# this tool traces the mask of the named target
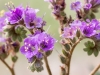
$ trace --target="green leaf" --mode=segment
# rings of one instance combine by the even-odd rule
[[[21,36],[19,36],[17,37],[20,42],[22,42],[22,40]]]
[[[83,50],[87,52],[88,52],[89,48],[84,48]]]
[[[76,35],[79,39],[80,35],[80,31],[78,29]]]
[[[30,69],[33,73],[35,70],[34,63],[33,63],[27,68]]]
[[[94,50],[89,49],[88,51],[88,55],[92,55],[93,51]]]
[[[42,67],[43,64],[41,60],[36,60],[34,64],[34,67],[37,72],[41,72],[43,69],[43,65]]]
[[[93,48],[94,47],[94,43],[90,41],[88,41],[83,44],[88,48]]]
[[[46,54],[46,56],[48,56],[52,53],[52,49],[51,51],[47,51]]]
[[[67,61],[66,57],[65,57],[61,55],[60,56],[61,63],[66,64],[67,62]]]
[[[70,39],[72,43],[75,43],[76,42],[76,38],[75,37],[72,39]]]
[[[70,45],[69,44],[65,44],[64,47],[66,51],[69,51],[70,49]]]
[[[100,11],[97,9],[92,9],[92,12],[97,13]]]
[[[96,17],[94,13],[91,13],[90,15],[91,19],[94,19]]]
[[[8,54],[6,53],[1,53],[0,56],[2,59],[6,59],[8,56]]]
[[[100,52],[96,49],[94,49],[94,56],[97,57],[99,53]]]
[[[16,41],[17,37],[17,35],[16,34],[12,34],[12,40],[15,41]]]
[[[14,63],[17,61],[18,57],[16,56],[12,56],[11,58]]]
[[[22,38],[26,38],[27,36],[24,34],[21,35]]]
[[[69,55],[70,54],[63,49],[62,52],[67,58]]]
[[[14,46],[14,51],[16,54],[19,50],[20,46],[16,46],[15,48]]]

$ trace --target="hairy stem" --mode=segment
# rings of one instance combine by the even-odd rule
[[[44,53],[44,60],[47,70],[49,75],[52,75],[48,62],[47,57]]]
[[[93,75],[97,72],[100,67],[100,63],[98,66],[93,69],[93,71],[88,75]]]
[[[70,75],[70,65],[73,52],[75,48],[80,41],[84,39],[85,38],[79,38],[79,39],[73,46],[70,52],[70,56],[69,60],[68,67],[67,75]]]
[[[12,75],[16,75],[15,74],[14,68],[11,68],[0,56],[0,61],[1,59],[2,63],[4,63],[4,64],[10,71]]]

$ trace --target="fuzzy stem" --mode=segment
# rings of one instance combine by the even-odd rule
[[[44,60],[47,70],[49,75],[52,75],[48,62],[47,57],[44,53]]]
[[[70,52],[70,56],[68,66],[68,70],[67,75],[70,75],[70,65],[73,52],[75,48],[80,41],[84,39],[85,38],[80,38],[73,46]]]
[[[2,63],[6,64],[5,65],[10,71],[12,75],[16,75],[15,74],[14,68],[11,68],[0,56],[0,61],[1,59]]]
[[[100,67],[100,63],[98,66],[93,69],[93,71],[88,75],[93,75],[97,72]]]

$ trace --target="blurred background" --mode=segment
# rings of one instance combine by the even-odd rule
[[[55,48],[52,54],[48,58],[51,70],[52,70],[53,75],[61,75],[59,74],[60,72],[60,65],[63,65],[60,63],[59,56],[61,53],[61,46],[59,42],[60,41],[60,37],[58,32],[59,24],[52,16],[51,12],[52,11],[48,8],[49,4],[50,3],[44,2],[44,0],[12,0],[12,1],[16,7],[17,6],[18,6],[22,4],[25,8],[26,5],[30,5],[28,6],[35,8],[37,8],[41,11],[37,15],[42,17],[45,12],[46,14],[44,18],[44,19],[47,23],[47,27],[46,25],[45,30],[50,26],[50,28],[48,32],[49,33],[58,40],[58,43],[56,43]],[[90,56],[88,56],[86,52],[83,51],[84,45],[84,41],[88,41],[87,40],[83,40],[75,49],[72,57],[71,66],[70,75],[88,75],[94,67],[98,65],[100,62],[100,54],[98,57],[94,57],[94,55]],[[29,64],[28,63],[27,59],[19,52],[18,54],[19,58],[15,65],[15,71],[16,75],[48,75],[47,71],[44,64],[44,68],[44,72],[43,70],[41,73],[34,72],[34,73],[29,70],[27,69],[29,68],[27,68]],[[66,11],[67,15],[72,15],[73,18],[75,18],[75,12],[70,10],[70,3],[76,0],[66,0],[67,5],[66,8],[65,13]],[[0,62],[0,75],[11,75],[9,71],[1,61]],[[11,0],[0,0],[0,10],[3,10],[7,11],[8,10],[5,5],[5,3],[9,2]],[[10,58],[7,58],[6,60],[9,64],[10,65],[11,65],[11,61]],[[100,13],[96,14],[97,18],[99,19],[100,17]],[[94,75],[100,75],[99,71]],[[83,3],[83,0],[79,0],[82,1]]]

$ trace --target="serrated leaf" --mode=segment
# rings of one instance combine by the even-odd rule
[[[94,43],[89,41],[88,43],[91,48],[95,47],[94,46]]]
[[[22,38],[26,38],[27,36],[24,34],[21,35]]]
[[[43,65],[42,67],[43,64],[41,60],[36,60],[34,64],[34,67],[37,72],[41,72],[43,69]]]
[[[15,62],[17,61],[18,57],[17,56],[13,56],[12,58],[11,56],[12,62],[16,63]]]
[[[35,68],[33,63],[27,68],[30,69],[33,73],[35,70]]]
[[[83,50],[87,52],[89,49],[90,48],[84,48]]]
[[[88,51],[88,55],[92,55],[93,51],[94,50],[89,49]]]
[[[99,53],[100,52],[96,49],[94,49],[94,56],[97,57]]]
[[[89,48],[89,46],[88,42],[86,42],[83,44],[87,47],[85,48]]]
[[[20,42],[22,42],[22,40],[21,36],[19,36],[17,37]]]
[[[16,34],[12,34],[12,40],[15,41],[16,41],[17,37],[17,35]]]

